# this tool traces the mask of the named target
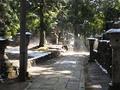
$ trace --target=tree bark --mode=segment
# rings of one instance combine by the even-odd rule
[[[20,66],[19,79],[21,81],[26,81],[26,77],[27,65],[27,52],[26,41],[26,37],[25,33],[26,29],[26,0],[21,0],[21,4],[20,17],[21,15],[20,22]]]
[[[43,47],[44,46],[45,40],[44,41],[45,37],[45,35],[44,31],[45,33],[44,22],[44,11],[43,13],[44,5],[44,0],[42,0],[40,4],[40,36],[39,47]]]
[[[77,35],[79,34],[77,24],[74,24],[74,28],[75,32],[74,33],[74,51],[78,52],[80,49],[80,37]]]

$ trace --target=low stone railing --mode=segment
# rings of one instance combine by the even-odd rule
[[[99,40],[101,39],[98,40],[99,45],[98,43],[98,48],[96,50],[92,50],[89,52],[93,54],[93,56],[89,58],[91,59],[94,59],[99,65],[100,63],[100,67],[101,65],[104,70],[105,68],[108,73],[109,75],[110,73],[111,79],[112,80],[109,84],[109,86],[108,90],[120,90],[120,29],[110,29],[105,33],[106,35],[110,40],[105,40],[105,39],[104,35],[103,38],[101,37],[103,39]],[[92,47],[93,47],[93,46],[89,46]],[[91,38],[90,40],[92,40]],[[91,44],[93,45],[93,43]]]
[[[103,38],[102,36],[99,40],[98,38],[95,39],[98,39],[98,44],[97,49],[94,49],[93,47],[93,51],[90,50],[90,55],[92,53],[92,58],[91,56],[89,57],[93,60],[91,61],[96,61],[110,76],[112,75],[111,71],[112,73],[112,49],[110,45],[110,40],[101,39]],[[94,46],[89,46],[92,47]],[[92,45],[94,45],[93,43]]]
[[[102,66],[102,68],[106,69],[107,73],[111,76],[112,68],[112,49],[110,45],[110,41],[108,40],[99,40],[98,43],[99,41],[98,48],[96,50],[92,50],[94,51],[94,56],[96,57],[94,57],[98,63]]]

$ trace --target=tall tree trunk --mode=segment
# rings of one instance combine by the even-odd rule
[[[20,66],[19,79],[21,81],[26,81],[26,77],[27,67],[27,52],[26,41],[26,37],[25,33],[26,29],[26,0],[21,0],[21,4],[20,9],[21,7],[20,12]]]
[[[58,44],[58,36],[55,32],[55,44]]]
[[[77,24],[74,24],[74,31],[75,29],[74,36],[74,51],[78,52],[80,49],[80,37],[78,36],[79,32],[78,34],[78,29]]]
[[[45,37],[45,35],[44,31],[45,33],[44,22],[44,11],[43,13],[44,5],[44,0],[42,0],[40,4],[40,36],[39,47],[43,47],[44,46],[45,40],[44,41]]]
[[[76,18],[77,17],[76,19],[75,17],[75,21],[73,25],[74,27],[75,32],[74,33],[74,37],[75,35],[74,40],[75,38],[74,43],[74,51],[79,51],[80,47],[79,44],[80,46],[80,41],[78,40],[80,40],[78,36],[78,21],[77,23],[78,16],[78,12],[79,12],[78,8],[78,4],[79,2],[78,1],[80,0],[75,0],[75,4],[76,3],[74,14]]]

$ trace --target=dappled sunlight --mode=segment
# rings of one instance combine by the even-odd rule
[[[76,61],[63,61],[61,62],[57,62],[54,64],[76,64]]]
[[[66,74],[67,75],[72,73],[72,71],[68,70],[63,70],[59,71],[53,70],[46,70],[48,71],[41,73],[44,75],[51,75],[49,74],[58,75],[65,75]]]
[[[76,64],[78,62],[76,61],[63,61],[64,64]]]
[[[69,55],[89,55],[89,52],[66,52],[61,54],[64,56]]]
[[[86,86],[86,88],[91,89],[98,89],[102,88],[102,86],[98,84],[99,85],[94,85]]]
[[[28,68],[28,72],[29,70],[32,71],[37,71],[35,70],[40,71],[53,69],[52,67],[46,68],[48,67],[39,67],[35,66],[35,67]]]
[[[41,74],[36,72],[34,72],[29,73],[33,76],[39,76]]]
[[[35,67],[28,68],[28,72],[30,72],[31,75],[33,75],[33,76],[36,75],[37,76],[37,75],[40,75],[44,71],[44,72],[49,70],[49,71],[53,71],[53,68],[52,67],[43,67],[43,66],[40,67],[40,66],[35,66]],[[50,74],[50,72],[46,72],[46,74]],[[45,73],[44,74],[45,74]]]
[[[56,71],[57,73],[64,74],[69,74],[73,73],[69,70],[64,70],[62,71]]]
[[[44,75],[48,75],[53,74],[53,71],[51,71],[47,72],[49,71],[41,73]]]
[[[90,53],[88,52],[66,52],[62,53],[62,55],[63,56],[60,60],[57,61],[52,64],[48,65],[50,64],[37,66],[29,68],[28,67],[28,71],[29,71],[31,75],[36,76],[41,76],[41,75],[45,77],[49,77],[47,76],[52,77],[59,77],[70,78],[74,78],[73,73],[75,72],[73,72],[74,70],[77,66],[79,61],[81,61],[78,57],[76,60],[76,56],[84,57],[82,56],[87,55]],[[71,56],[68,58],[64,57],[65,56]]]
[[[62,70],[60,71],[55,71],[50,75],[48,76],[52,77],[56,77],[67,78],[73,78],[72,74],[73,72],[69,70]]]

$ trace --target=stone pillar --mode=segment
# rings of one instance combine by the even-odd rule
[[[98,39],[98,44],[97,50],[99,50],[99,44],[100,44],[99,40],[103,39],[102,38],[102,35],[98,35],[96,38]]]
[[[8,39],[4,38],[5,37],[0,37],[0,74],[2,77],[3,78],[7,78],[7,68],[4,55],[5,53],[5,49],[8,43]]]
[[[100,40],[102,39],[102,35],[99,35],[96,37],[98,41],[97,52],[97,60],[99,63],[100,59],[100,52],[101,54],[100,49]]]
[[[110,42],[113,52],[112,53],[112,81],[109,85],[109,89],[107,90],[120,90],[120,29],[111,29],[106,32],[109,36],[110,40]]]
[[[25,32],[26,38],[26,47],[28,47],[30,40],[31,39],[29,39],[32,34],[29,32]],[[17,33],[17,35],[20,35],[20,33]]]
[[[30,36],[33,35],[29,32],[26,32],[26,46],[28,47],[30,40]]]
[[[88,37],[90,49],[90,58],[89,60],[90,62],[95,60],[93,60],[94,54],[93,50],[94,48],[93,49],[95,38],[91,37],[89,39]]]

